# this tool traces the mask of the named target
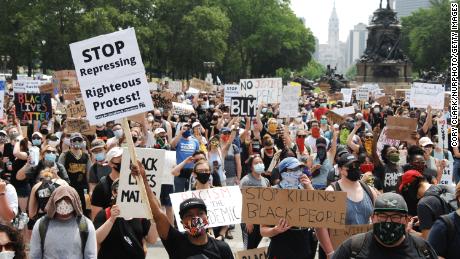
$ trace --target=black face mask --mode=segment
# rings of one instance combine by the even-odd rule
[[[136,143],[138,139],[138,137],[133,136],[132,139],[134,143]]]
[[[348,172],[346,177],[351,181],[358,181],[360,179],[361,173],[359,169],[360,168],[356,168],[352,167],[348,169]]]
[[[40,132],[42,135],[48,135],[49,132],[48,129],[41,129]]]
[[[162,120],[162,116],[161,115],[159,116],[154,116],[154,119],[160,121]]]
[[[327,153],[325,148],[318,148],[317,150],[317,154],[318,158],[322,161],[326,158]]]
[[[116,171],[120,173],[121,171],[121,163],[113,163],[114,165],[113,169],[117,170]]]
[[[199,173],[195,174],[197,175],[196,179],[202,184],[206,184],[209,181],[210,175],[209,173]]]

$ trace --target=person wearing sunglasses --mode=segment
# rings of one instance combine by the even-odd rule
[[[25,246],[23,239],[20,233],[15,229],[7,225],[0,224],[0,258],[5,259],[26,259]]]

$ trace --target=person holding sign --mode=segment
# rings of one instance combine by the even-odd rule
[[[438,258],[435,252],[427,241],[409,233],[408,227],[410,220],[408,216],[407,204],[399,194],[391,193],[385,193],[376,199],[374,211],[372,218],[373,223],[373,230],[371,231],[353,236],[344,242],[337,250],[332,257],[332,259],[366,258],[379,259],[404,259],[408,258],[421,259],[431,259]]]
[[[138,161],[138,166],[132,166],[131,173],[136,176],[139,175],[145,184],[145,188],[154,220],[156,224],[158,233],[166,250],[171,258],[179,259],[196,258],[223,259],[234,259],[233,254],[229,246],[224,242],[216,239],[208,235],[205,229],[208,221],[206,206],[203,200],[196,198],[191,198],[184,201],[180,204],[180,209],[179,214],[183,225],[186,230],[186,233],[181,233],[171,225],[165,213],[162,212],[159,202],[146,183],[148,182],[145,171],[140,161]]]

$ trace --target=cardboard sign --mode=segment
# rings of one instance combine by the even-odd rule
[[[37,121],[50,120],[52,117],[51,94],[21,93],[15,93],[15,97],[14,102],[16,109],[16,115],[18,119],[28,121],[28,120]]]
[[[68,119],[69,118],[79,118],[86,117],[86,110],[83,102],[74,102],[76,103],[71,103],[67,105],[66,111]]]
[[[272,104],[279,103],[281,98],[282,92],[282,78],[261,78],[259,79],[240,79],[240,92],[242,96],[247,97],[251,96],[257,98],[257,106],[261,101],[265,104]]]
[[[334,123],[340,124],[346,119],[343,116],[339,115],[332,111],[328,111],[326,114],[328,120],[333,122]]]
[[[411,134],[417,129],[417,119],[413,118],[406,118],[402,117],[388,116],[387,119],[387,136],[392,139],[400,140],[405,141],[413,139]]]
[[[239,85],[225,85],[224,88],[224,104],[229,107],[231,106],[231,98],[240,96]]]
[[[174,102],[172,102],[173,112],[174,113],[180,115],[189,115],[193,113],[195,113],[195,111],[192,105],[180,103]]]
[[[276,225],[281,218],[285,218],[291,226],[302,227],[322,227],[342,229],[345,228],[346,202],[346,193],[342,192],[315,190],[283,189],[250,187],[242,189],[243,201],[242,221],[248,224],[253,224]]]
[[[341,116],[345,116],[355,114],[355,110],[353,106],[347,106],[349,107],[340,108],[332,110],[335,113]]]
[[[253,117],[255,116],[257,111],[256,98],[250,97],[232,97],[231,99],[230,114],[232,116],[238,116],[245,117],[243,116]]]
[[[369,97],[369,89],[367,87],[363,86],[359,88],[358,88],[356,92],[356,100],[361,101],[368,101]]]
[[[343,100],[348,103],[351,103],[352,96],[353,90],[350,88],[343,88],[342,87],[341,92],[343,95]]]
[[[96,127],[94,126],[90,126],[89,121],[85,119],[77,118],[67,118],[66,123],[66,129],[67,133],[79,132],[80,133],[84,135],[94,135],[96,132]]]
[[[190,81],[190,86],[188,87],[199,89],[200,91],[209,92],[207,93],[213,92],[213,85],[203,80],[198,79],[194,78],[191,80]]]
[[[390,97],[385,95],[380,97],[379,97],[374,100],[380,104],[380,105],[384,106],[390,103]]]
[[[40,86],[47,83],[47,81],[35,80],[13,80],[13,92],[16,93],[40,93]]]
[[[119,31],[70,44],[70,48],[87,113],[87,117],[92,125],[102,123],[153,110],[153,105],[145,73],[145,69],[140,54],[135,33],[134,28],[130,28],[125,30]]]
[[[171,91],[171,92],[175,93],[182,92],[182,81],[168,81],[168,86]]]
[[[207,209],[207,214],[209,223],[208,228],[231,225],[232,224],[241,224],[241,218],[242,198],[239,186],[229,186],[227,187],[223,187],[178,193],[170,194],[172,205],[179,231],[184,231],[183,227],[180,221],[179,208],[181,202],[187,199],[196,197],[201,199],[205,202]]]
[[[388,128],[386,125],[381,132],[381,133],[378,140],[377,145],[378,154],[380,154],[382,149],[383,149],[384,145],[390,145],[388,146],[398,147],[400,144],[400,140],[392,139],[388,137]]]
[[[53,84],[51,83],[46,83],[48,84],[44,84],[40,86],[39,87],[39,92],[42,93],[47,93],[51,95],[54,95],[55,93],[55,89]]]
[[[297,117],[299,112],[299,91],[301,91],[301,86],[299,85],[293,85],[291,84],[283,88],[280,106],[280,111],[279,118],[290,118]]]
[[[268,252],[267,254],[268,247],[262,247],[264,248],[248,249],[250,250],[238,251],[236,254],[236,259],[268,259]]]
[[[410,89],[395,89],[395,98],[398,99],[406,99],[406,92],[410,92]]]
[[[444,94],[445,90],[444,86],[440,84],[415,83],[414,83],[410,91],[410,108],[426,108],[431,104],[432,109],[443,110],[444,108],[444,104],[445,98]]]
[[[364,233],[368,232],[368,231],[372,230],[373,225],[371,224],[368,224],[364,225],[346,225],[345,229],[332,229],[329,231],[330,237],[331,242],[334,249],[335,250],[345,241],[352,236],[357,234]]]
[[[120,209],[120,216],[126,219],[135,218],[147,218],[145,214],[145,205],[143,203],[142,198],[136,179],[129,173],[130,161],[130,155],[127,148],[123,148],[123,153],[121,165],[121,172],[120,176],[118,193],[117,198],[117,204]],[[137,157],[141,162],[145,169],[148,182],[147,183],[156,196],[159,197],[162,183],[159,181],[161,178],[161,174],[170,172],[163,171],[164,167],[165,150],[148,148],[136,148]]]

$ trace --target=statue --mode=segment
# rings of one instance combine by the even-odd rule
[[[387,0],[387,7],[385,8],[390,9],[391,9],[390,2],[390,0]],[[380,0],[380,9],[382,9],[382,4],[383,0]]]

